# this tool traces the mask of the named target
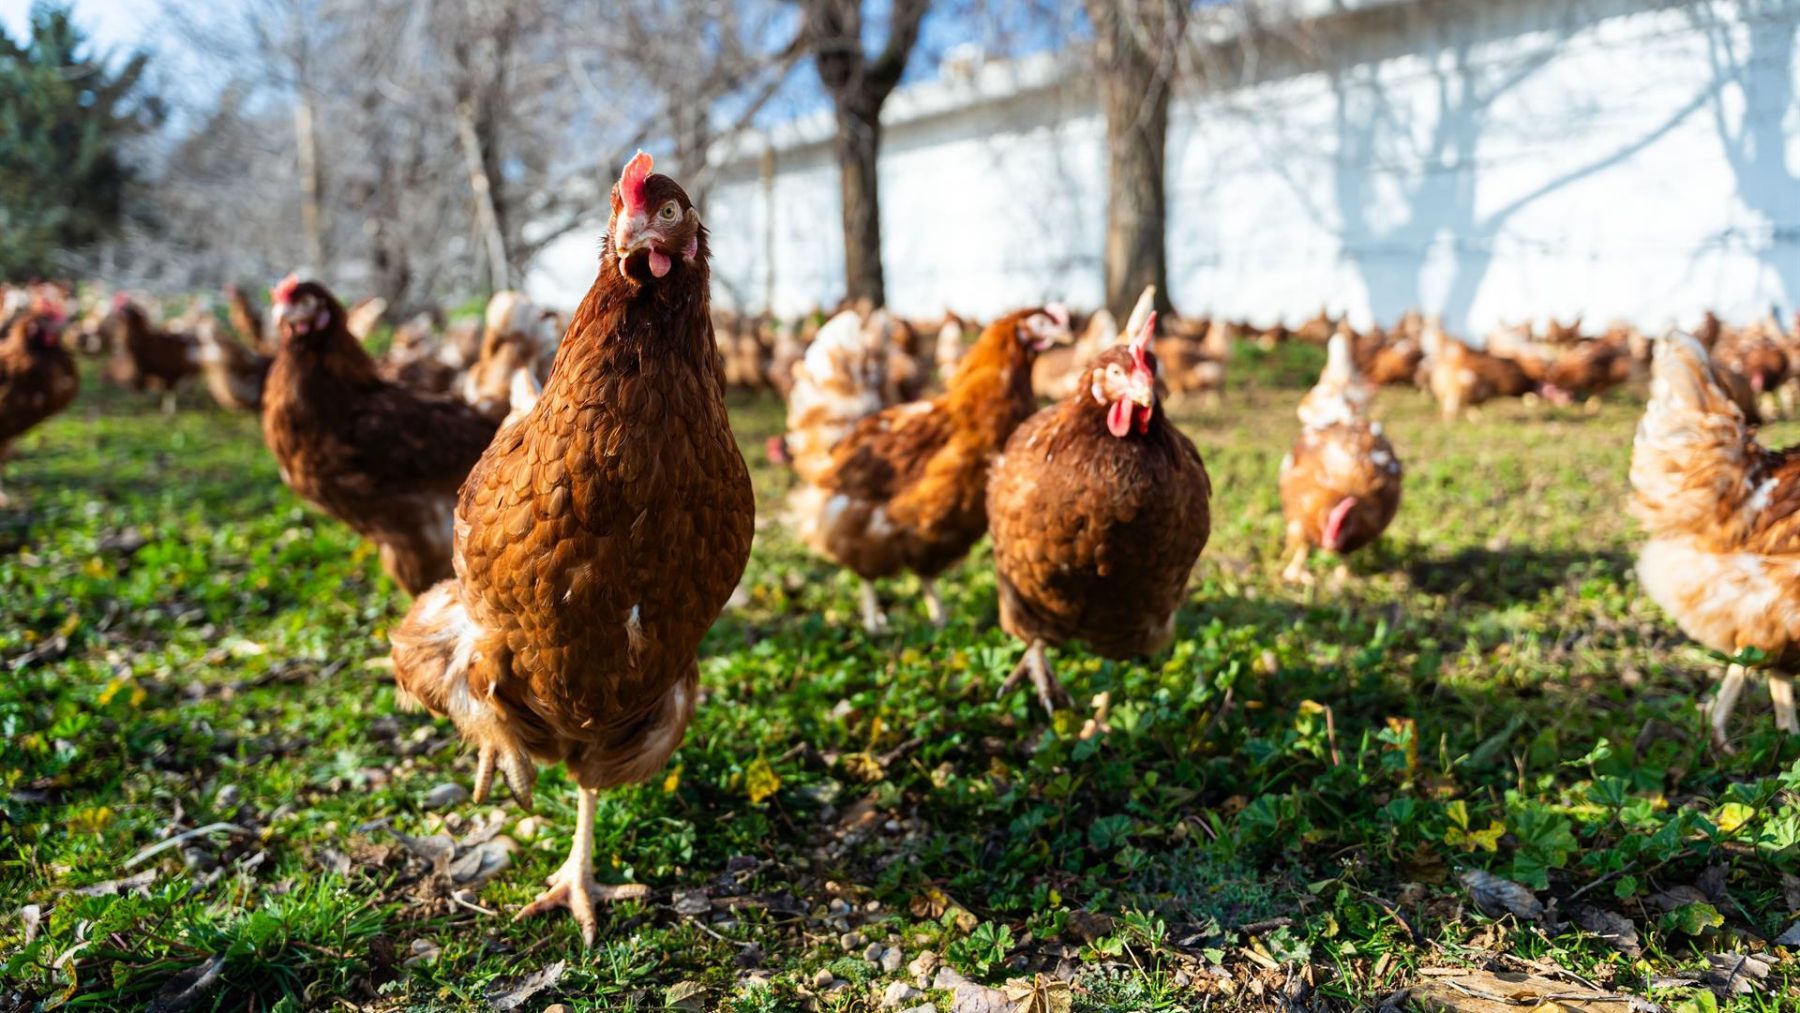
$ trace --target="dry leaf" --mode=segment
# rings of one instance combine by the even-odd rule
[[[191,1008],[205,996],[218,982],[224,962],[223,956],[213,956],[203,963],[173,976],[164,984],[148,1007],[149,1013],[173,1013]]]
[[[1072,992],[1068,982],[1039,973],[1030,979],[1019,978],[1010,980],[1004,985],[1003,991],[1012,1004],[1011,1013],[1070,1013],[1072,1006]]]
[[[507,979],[493,983],[488,987],[486,995],[492,1009],[501,1013],[517,1009],[538,993],[555,985],[566,970],[567,962],[559,961],[520,979]]]
[[[1757,957],[1741,954],[1711,954],[1708,958],[1710,966],[1705,975],[1705,983],[1723,998],[1735,994],[1749,994],[1758,990],[1770,974],[1770,965]]]
[[[1459,878],[1482,913],[1495,918],[1507,913],[1524,920],[1536,920],[1544,914],[1544,907],[1530,890],[1517,883],[1478,869],[1470,869],[1461,873]]]
[[[1575,908],[1572,914],[1573,919],[1580,927],[1627,956],[1636,957],[1642,952],[1635,925],[1628,919],[1616,913],[1588,905],[1582,905]]]

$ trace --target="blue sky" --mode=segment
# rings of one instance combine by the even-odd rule
[[[75,19],[103,49],[123,49],[146,42],[149,26],[160,17],[160,8],[154,0],[77,0],[73,7]],[[0,23],[14,38],[24,35],[32,0],[0,0]]]

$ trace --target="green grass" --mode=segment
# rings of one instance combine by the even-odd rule
[[[1419,969],[1527,960],[1679,1008],[1712,1009],[1699,987],[1651,987],[1719,952],[1763,952],[1795,916],[1800,745],[1775,733],[1765,694],[1746,694],[1731,756],[1710,749],[1699,707],[1719,662],[1683,638],[1635,588],[1625,468],[1638,407],[1624,394],[1596,412],[1492,405],[1479,421],[1443,427],[1423,394],[1384,391],[1377,409],[1408,468],[1404,507],[1388,537],[1340,573],[1318,558],[1313,590],[1279,584],[1278,462],[1295,432],[1293,383],[1317,366],[1286,353],[1239,362],[1268,382],[1179,415],[1215,478],[1214,526],[1170,655],[1129,665],[1058,651],[1058,670],[1083,707],[1049,722],[1023,692],[993,697],[1019,648],[997,629],[994,579],[985,545],[944,582],[951,627],[929,629],[910,580],[886,587],[896,631],[873,641],[856,626],[855,584],[801,549],[775,518],[784,483],[761,450],[782,416],[771,401],[737,404],[738,433],[757,479],[762,519],[743,604],[723,616],[701,649],[706,699],[666,778],[603,798],[596,849],[601,879],[649,883],[651,898],[605,909],[599,946],[584,953],[570,920],[509,921],[567,852],[574,797],[561,770],[546,772],[531,823],[509,802],[428,809],[431,788],[470,781],[473,763],[447,724],[396,709],[383,632],[406,607],[364,544],[284,490],[251,418],[221,414],[190,393],[177,417],[91,382],[74,409],[24,440],[7,485],[30,508],[0,513],[0,806],[0,1003],[110,1009],[148,1004],[179,972],[218,968],[197,1008],[469,1008],[502,983],[566,960],[562,978],[522,1007],[662,1008],[671,985],[697,983],[704,1008],[872,1010],[891,977],[862,959],[867,940],[936,954],[983,983],[1074,968],[1076,1009],[1278,1008],[1290,978],[1309,977],[1319,1007],[1351,1008],[1420,981]],[[508,868],[465,897],[395,834],[466,836],[493,816],[519,845]],[[1485,868],[1559,902],[1542,924],[1480,915],[1456,875]],[[1642,950],[1630,957],[1578,929],[1572,909],[1586,903],[1630,918]],[[1778,965],[1762,993],[1720,1004],[1743,1011],[1792,1007],[1797,981]],[[230,824],[127,868],[125,862],[173,832]],[[1110,731],[1082,740],[1089,698],[1111,693]],[[147,871],[153,876],[112,896],[75,891]],[[43,912],[37,939],[25,943],[24,905]],[[850,983],[821,994],[818,973]]]

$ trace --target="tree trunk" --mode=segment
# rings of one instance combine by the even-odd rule
[[[878,163],[881,135],[878,102],[872,107],[852,101],[840,103],[834,147],[841,177],[846,297],[851,302],[866,298],[876,307],[885,306],[885,289],[881,253],[881,230],[878,189]]]
[[[1096,68],[1107,125],[1108,158],[1106,234],[1104,256],[1106,306],[1122,321],[1146,285],[1157,285],[1156,308],[1163,313],[1171,311],[1167,282],[1165,161],[1168,113],[1176,47],[1179,43],[1183,21],[1181,4],[1157,0],[1089,0],[1088,9],[1096,30]]]
[[[476,119],[471,102],[465,101],[457,105],[457,128],[471,190],[476,204],[477,226],[483,235],[491,289],[496,293],[511,288],[510,270],[504,230],[496,203],[482,143],[476,125]]]
[[[310,92],[302,84],[295,108],[295,119],[298,171],[301,194],[301,222],[305,256],[310,274],[325,271],[326,257],[322,209],[323,185],[318,149],[316,124]]]

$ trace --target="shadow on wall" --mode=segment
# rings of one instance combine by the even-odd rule
[[[1739,0],[1736,17],[1723,17],[1717,5],[1702,3],[1689,8],[1689,19],[1705,34],[1715,87],[1707,103],[1723,153],[1734,175],[1737,194],[1744,205],[1762,219],[1757,234],[1747,236],[1734,229],[1717,236],[1719,246],[1747,246],[1778,285],[1782,302],[1791,310],[1800,298],[1800,176],[1789,167],[1787,120],[1796,117],[1795,49],[1800,24],[1789,0]]]
[[[1426,53],[1433,99],[1426,124],[1419,124],[1417,104],[1408,105],[1382,81],[1380,58],[1348,66],[1330,75],[1337,147],[1332,188],[1343,255],[1364,282],[1376,320],[1392,320],[1410,308],[1435,305],[1451,332],[1467,333],[1470,310],[1494,260],[1496,247],[1514,216],[1543,198],[1627,160],[1664,137],[1701,109],[1712,107],[1729,154],[1746,201],[1776,222],[1794,218],[1775,209],[1778,202],[1793,206],[1795,179],[1784,171],[1780,114],[1756,118],[1756,102],[1746,103],[1738,129],[1730,129],[1721,92],[1730,81],[1741,87],[1778,90],[1787,98],[1767,97],[1766,103],[1781,111],[1792,101],[1792,15],[1777,32],[1752,32],[1752,53],[1733,67],[1715,57],[1715,73],[1695,94],[1648,131],[1599,156],[1554,175],[1498,207],[1482,211],[1477,202],[1482,165],[1477,146],[1496,127],[1522,133],[1529,125],[1503,122],[1502,101],[1541,72],[1585,24],[1576,24],[1574,11],[1545,30],[1530,31],[1533,47],[1505,61],[1476,59],[1474,43],[1464,40]],[[1792,238],[1762,245],[1761,256],[1785,263],[1784,291],[1796,292]],[[1730,41],[1744,20],[1734,18],[1718,27],[1715,51],[1731,56]],[[1425,299],[1424,280],[1434,268],[1448,271],[1441,298]],[[1606,112],[1609,84],[1597,80],[1595,98],[1583,112],[1591,120]],[[1782,54],[1756,52],[1782,46]],[[1753,185],[1764,204],[1749,195]]]

